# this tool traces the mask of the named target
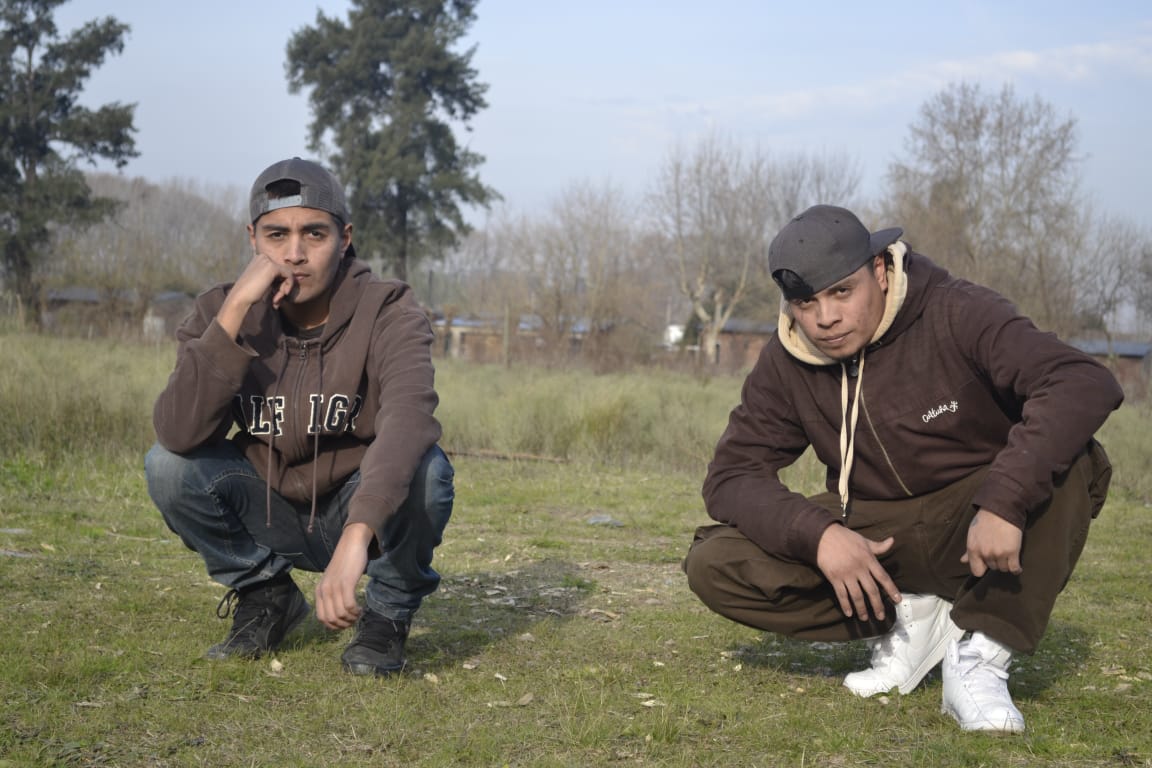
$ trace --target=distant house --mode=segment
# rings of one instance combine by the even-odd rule
[[[1152,343],[1135,341],[1114,341],[1110,343],[1104,339],[1077,339],[1070,342],[1075,347],[1099,360],[1111,369],[1124,390],[1127,397],[1132,400],[1139,400],[1147,396],[1152,376]]]
[[[436,337],[436,352],[446,357],[480,363],[498,363],[506,360],[529,359],[544,353],[565,355],[578,351],[588,331],[587,322],[577,321],[572,324],[564,340],[563,349],[549,349],[542,320],[537,315],[521,315],[507,320],[503,317],[469,315],[434,319],[433,326]]]
[[[731,319],[725,324],[718,337],[714,360],[717,367],[730,372],[748,371],[753,367],[763,347],[776,332],[776,324],[759,321],[738,319]]]
[[[165,292],[152,296],[140,326],[137,311],[139,294],[133,290],[121,290],[109,293],[93,287],[76,286],[48,290],[45,294],[41,315],[41,326],[55,332],[93,336],[127,333],[131,335],[139,333],[147,340],[173,339],[175,328],[191,309],[194,298],[182,292]]]
[[[142,333],[144,338],[150,341],[160,341],[172,339],[176,328],[192,309],[194,298],[185,293],[176,291],[169,291],[154,295],[142,321]]]
[[[71,286],[50,289],[45,292],[40,314],[41,328],[58,332],[91,336],[106,335],[108,329],[124,323],[129,319],[128,309],[136,299],[136,292],[129,290],[122,290],[109,293],[96,288],[83,286]]]

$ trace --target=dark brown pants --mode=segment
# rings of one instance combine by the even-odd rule
[[[978,580],[960,560],[966,549],[968,527],[976,511],[970,502],[988,470],[980,471],[937,492],[909,499],[888,501],[854,501],[846,524],[873,541],[894,536],[894,547],[879,560],[903,593],[935,594],[953,602],[952,620],[965,630],[980,631],[1020,652],[1033,653],[1044,633],[1057,596],[1064,587],[1082,551],[1091,521],[1103,506],[1112,470],[1103,448],[1094,441],[1067,471],[1057,478],[1050,501],[1030,512],[1024,532],[1020,576],[991,570]],[[683,565],[690,587],[711,610],[745,625],[803,639],[834,641],[858,639],[887,633],[894,622],[894,611],[887,610],[885,622],[863,621],[843,616],[831,586],[815,566],[769,555],[729,525],[699,527]],[[816,504],[839,511],[839,496],[828,492],[811,498]]]

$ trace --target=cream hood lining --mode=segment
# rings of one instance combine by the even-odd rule
[[[887,251],[892,257],[892,263],[887,267],[888,287],[885,302],[885,310],[880,323],[869,342],[871,344],[880,339],[893,323],[907,295],[908,281],[904,261],[908,247],[901,241],[897,241],[888,247]],[[778,335],[785,349],[794,357],[803,362],[816,365],[831,365],[839,362],[821,352],[802,330],[792,317],[790,304],[782,297],[778,320]]]

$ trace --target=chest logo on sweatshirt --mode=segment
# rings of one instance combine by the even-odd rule
[[[351,397],[340,394],[331,395],[326,399],[324,395],[317,393],[309,396],[309,415],[307,434],[336,433],[355,430],[357,417],[363,407],[363,399],[359,394]],[[254,435],[273,435],[279,438],[283,433],[282,423],[285,417],[286,400],[284,396],[266,398],[253,394],[250,398],[250,416],[248,420],[248,431]]]
[[[927,423],[939,416],[945,413],[954,413],[958,411],[959,406],[957,401],[953,400],[948,403],[942,403],[929,409],[921,418],[924,423]]]

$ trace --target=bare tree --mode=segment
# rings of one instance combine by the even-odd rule
[[[1081,329],[1101,333],[1111,346],[1117,329],[1134,325],[1143,287],[1141,272],[1142,264],[1152,257],[1152,240],[1147,232],[1130,221],[1114,217],[1099,217],[1081,239],[1077,252],[1077,306]],[[1122,316],[1126,311],[1128,318]]]
[[[668,267],[676,274],[680,293],[685,297],[700,328],[700,345],[710,363],[714,362],[719,334],[737,309],[755,289],[751,278],[762,273],[769,240],[784,223],[805,207],[821,201],[850,205],[861,175],[843,156],[800,155],[776,161],[761,151],[746,152],[711,135],[700,142],[690,154],[679,148],[673,151],[659,170],[649,201],[654,227],[663,239]]]
[[[889,165],[886,213],[890,219],[903,225],[910,243],[958,274],[998,288],[1044,326],[1065,333],[1074,322],[1075,280],[1073,244],[1086,223],[1078,187],[1076,120],[1058,116],[1052,106],[1036,98],[1026,101],[1017,98],[1009,85],[996,94],[987,94],[977,85],[961,83],[949,86],[926,102],[906,139],[907,158]]]
[[[638,263],[637,230],[633,206],[616,187],[579,182],[571,184],[558,196],[545,216],[521,230],[523,236],[516,247],[522,271],[530,276],[532,310],[539,319],[550,349],[566,355],[578,346],[581,356],[603,369],[619,367],[630,354],[621,349],[639,344],[654,347],[658,338],[658,313],[646,269]]]
[[[125,318],[137,328],[155,294],[165,290],[193,294],[216,282],[235,278],[247,252],[241,194],[238,190],[206,188],[192,182],[175,180],[161,186],[112,174],[92,174],[87,181],[95,194],[122,201],[116,213],[100,224],[82,230],[63,226],[54,233],[50,271],[45,280],[48,287],[82,287],[98,291],[108,319]]]

